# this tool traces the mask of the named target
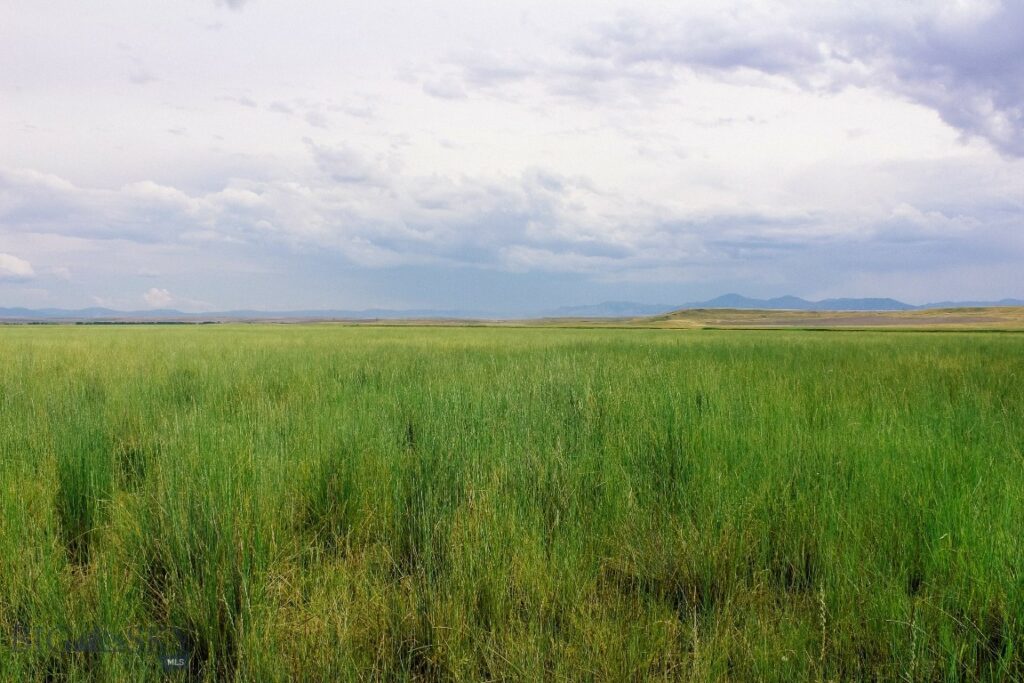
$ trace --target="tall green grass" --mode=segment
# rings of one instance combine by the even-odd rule
[[[184,676],[196,680],[985,680],[1024,680],[1024,336],[1011,334],[751,332],[643,330],[352,328],[325,326],[41,327],[0,330],[0,680],[156,680],[166,675],[157,654],[180,642],[188,651]],[[108,634],[129,634],[129,645],[157,635],[144,652],[95,652],[82,643]]]

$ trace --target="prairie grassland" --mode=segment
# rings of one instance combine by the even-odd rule
[[[141,680],[166,675],[150,649],[127,647],[110,634],[175,633],[188,647],[185,675],[198,680],[942,680],[1023,680],[1024,671],[1024,335],[971,333],[379,328],[328,326],[34,327],[0,328],[0,677],[4,680]]]

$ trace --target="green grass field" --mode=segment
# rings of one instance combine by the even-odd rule
[[[0,676],[4,680],[140,680],[165,676],[159,656],[174,633],[189,649],[183,680],[699,680],[1023,680],[1024,671],[1024,334],[966,333],[517,329],[256,326],[0,327]],[[148,649],[139,634],[156,634]]]

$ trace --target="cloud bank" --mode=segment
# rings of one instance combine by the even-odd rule
[[[26,5],[17,10],[22,31],[0,26],[0,114],[13,123],[0,131],[5,156],[0,172],[0,297],[10,303],[69,305],[100,300],[131,305],[210,301],[217,308],[261,305],[260,297],[281,296],[272,306],[491,307],[588,303],[605,299],[696,300],[736,289],[755,296],[892,296],[913,300],[1022,296],[1016,271],[1024,253],[1024,4],[1007,2],[737,2],[714,5],[626,5],[615,0],[482,6],[446,0],[439,5],[347,6],[313,0],[300,15],[276,3],[225,2],[113,11],[91,5],[74,28],[57,28],[45,6]]]

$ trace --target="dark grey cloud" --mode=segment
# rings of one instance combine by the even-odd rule
[[[380,184],[386,179],[386,173],[383,165],[347,145],[330,146],[317,143],[309,138],[303,139],[309,149],[318,168],[328,176],[333,182],[345,184]]]
[[[310,102],[301,98],[291,102],[277,100],[270,103],[266,106],[267,110],[278,114],[282,114],[302,121],[313,128],[326,129],[331,128],[331,116],[326,112],[331,111],[348,111],[334,104],[319,102]],[[258,106],[254,101],[248,98],[238,98],[239,103],[249,107],[254,107]]]
[[[218,98],[218,100],[228,102],[233,102],[245,107],[254,109],[259,107],[258,102],[252,98],[246,95],[226,95]]]
[[[786,4],[771,12],[724,12],[697,18],[690,16],[671,19],[634,14],[620,15],[617,20],[601,25],[576,46],[576,54],[627,72],[644,73],[644,69],[682,68],[724,75],[754,73],[782,77],[804,88],[836,90],[851,86],[880,88],[935,110],[946,123],[968,135],[984,138],[1005,154],[1024,157],[1024,27],[1024,2],[1005,0],[988,10],[980,4],[972,6],[937,3],[869,14],[833,8],[832,13],[821,11],[786,11]]]
[[[969,21],[946,24],[935,19],[927,19],[917,23],[910,31],[892,31],[886,44],[878,49],[866,36],[860,39],[861,50],[881,64],[882,74],[889,74],[889,86],[895,91],[936,110],[947,123],[965,132],[986,138],[1005,153],[1024,157],[1024,4],[1016,0],[1008,0],[982,21]]]
[[[329,120],[322,112],[315,110],[308,110],[304,116],[304,120],[311,126],[316,128],[325,129],[329,128]]]
[[[1005,155],[1024,157],[1024,10],[1024,2],[1016,0],[968,5],[939,1],[877,8],[872,13],[857,5],[780,3],[760,8],[736,6],[706,14],[656,15],[638,12],[622,12],[613,20],[593,25],[561,56],[471,54],[455,58],[446,73],[424,76],[421,88],[432,96],[453,99],[475,90],[509,98],[516,87],[536,82],[551,95],[581,100],[597,105],[655,98],[677,83],[680,70],[733,79],[746,79],[756,76],[781,78],[801,88],[816,91],[838,91],[851,86],[880,89],[934,110],[946,123],[966,135],[984,138]]]
[[[422,85],[423,92],[436,98],[454,100],[466,98],[466,91],[460,79],[449,75],[438,78],[425,81]]]
[[[131,83],[137,85],[144,85],[155,82],[159,80],[152,72],[144,68],[134,68],[129,74],[128,78]]]

